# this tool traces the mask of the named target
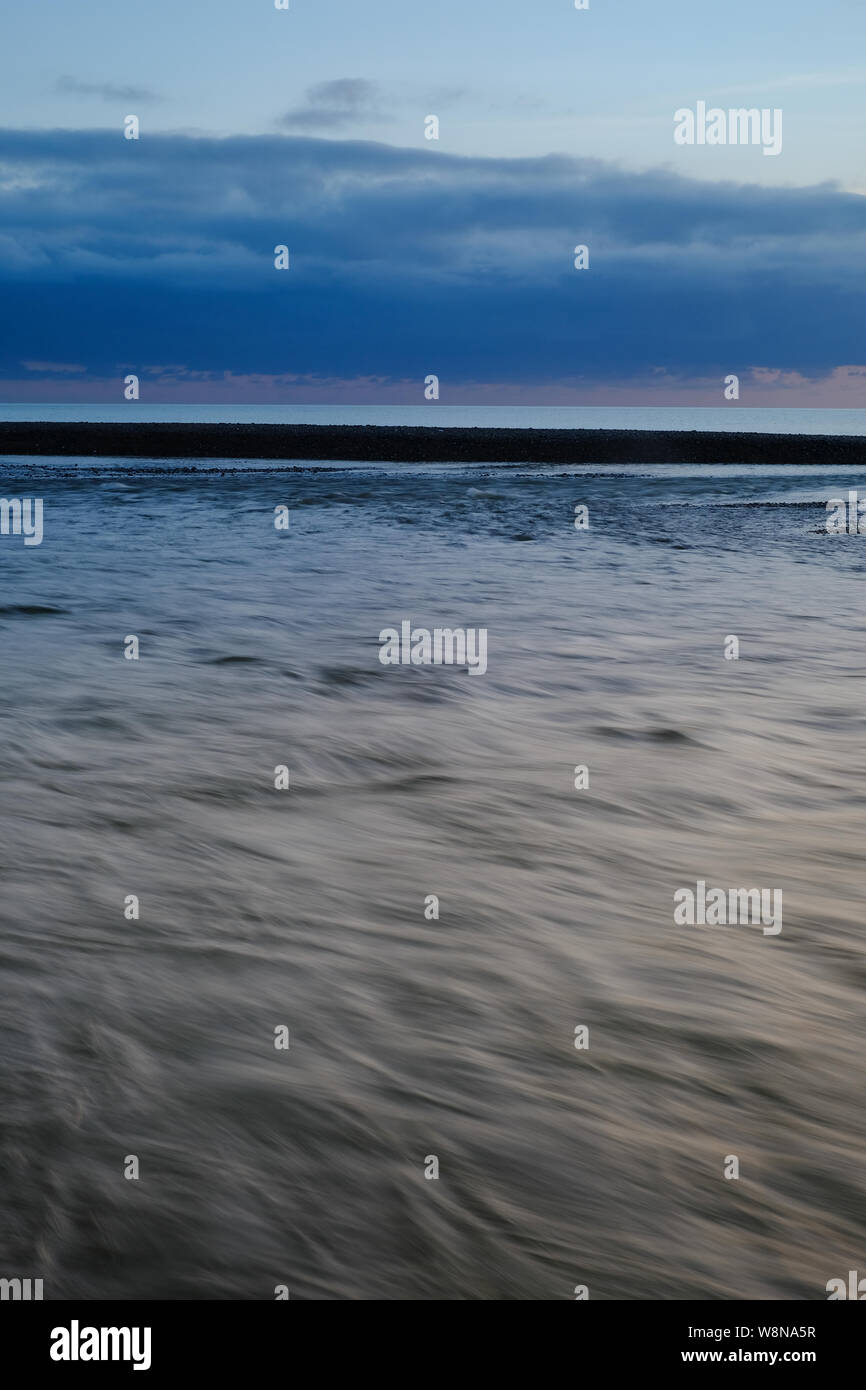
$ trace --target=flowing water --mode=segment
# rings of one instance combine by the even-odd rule
[[[43,1277],[46,1299],[272,1299],[278,1284],[300,1299],[571,1299],[578,1284],[597,1299],[823,1299],[827,1280],[864,1267],[863,893],[866,537],[827,535],[825,501],[866,483],[866,470],[763,469],[284,468],[3,460],[2,495],[44,498],[43,544],[0,537],[1,768],[0,1276]],[[380,664],[378,633],[407,619],[414,625],[487,628],[488,671]],[[695,882],[782,890],[784,927],[676,925],[672,895]],[[589,530],[574,529],[574,505],[589,506]],[[289,531],[274,529],[277,505],[290,506]],[[140,660],[123,659],[129,634],[140,638]],[[289,790],[274,789],[276,766],[289,767]],[[728,636],[739,636],[739,661],[723,657]],[[139,920],[123,915],[129,894],[140,898]],[[440,898],[438,921],[424,915],[428,894]],[[589,787],[575,789],[575,766],[589,768]],[[589,1049],[574,1048],[578,1026],[589,1027]]]

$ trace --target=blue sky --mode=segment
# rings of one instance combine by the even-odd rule
[[[292,0],[286,13],[269,0],[155,0],[136,6],[90,0],[86,5],[20,4],[0,19],[6,63],[0,101],[0,288],[6,307],[0,339],[0,396],[9,399],[113,399],[124,372],[138,371],[151,400],[415,400],[427,372],[440,375],[443,400],[720,403],[720,374],[739,373],[743,404],[866,404],[861,325],[864,321],[866,7],[858,0],[696,3],[692,0],[590,0],[589,11],[575,11],[572,0],[367,0]],[[784,141],[778,158],[755,147],[675,146],[672,136],[675,109],[708,105],[782,108]],[[571,251],[577,242],[590,245],[590,270],[575,272]],[[133,112],[142,122],[139,142],[122,139],[123,118]],[[273,270],[276,243],[290,245],[291,271]],[[424,116],[440,120],[439,142],[424,140]]]

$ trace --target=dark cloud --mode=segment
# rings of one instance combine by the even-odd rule
[[[796,190],[691,181],[670,172],[629,173],[599,161],[566,158],[468,159],[437,150],[286,136],[214,138],[158,134],[127,142],[113,132],[37,132],[0,130],[0,277],[5,331],[0,339],[0,374],[20,375],[20,361],[87,363],[89,373],[113,372],[119,362],[183,362],[193,371],[420,377],[431,371],[451,380],[542,382],[575,378],[602,380],[664,368],[698,377],[765,365],[819,377],[837,364],[863,362],[866,199],[829,185]],[[280,242],[291,247],[292,270],[275,272],[272,249]],[[573,247],[590,245],[590,271],[573,270]]]
[[[378,84],[359,78],[344,78],[314,85],[306,91],[304,103],[281,116],[279,124],[289,129],[335,129],[344,128],[361,119],[372,120],[384,119],[385,115],[380,106],[380,89]]]
[[[99,97],[108,102],[156,102],[161,98],[149,89],[128,85],[118,85],[106,82],[88,82],[66,75],[57,79],[55,87],[58,92],[85,97]]]

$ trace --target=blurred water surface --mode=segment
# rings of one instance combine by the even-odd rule
[[[410,468],[193,467],[5,459],[2,495],[44,497],[44,544],[0,538],[0,772],[2,776],[0,1274],[43,1277],[46,1298],[272,1299],[276,1283],[303,1299],[561,1299],[587,1283],[591,1298],[824,1298],[826,1281],[864,1265],[863,893],[866,537],[825,534],[826,499],[866,483],[866,470]],[[783,889],[784,931],[673,926],[673,892],[697,881]],[[377,634],[407,617],[416,625],[488,628],[488,672],[382,667]],[[273,790],[275,765],[290,767],[291,790]],[[590,1051],[573,1049],[575,1025],[590,1026]],[[140,636],[141,660],[122,659],[128,633]],[[722,659],[727,634],[740,636],[740,661]],[[272,525],[278,503],[292,509],[288,534]],[[441,897],[440,920],[424,920],[425,895]],[[123,899],[140,896],[141,920],[124,920]],[[123,1180],[127,1154],[140,1157],[140,1181]],[[590,788],[574,790],[574,765],[589,765]],[[291,1028],[290,1051],[273,1049],[277,1025]],[[589,531],[571,524],[577,503],[589,505]],[[740,1159],[739,1182],[721,1177],[728,1154]],[[439,1156],[440,1180],[422,1176],[429,1154]]]

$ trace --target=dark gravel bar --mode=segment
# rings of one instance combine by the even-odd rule
[[[0,454],[197,459],[247,459],[357,461],[619,464],[674,463],[858,464],[866,461],[866,443],[860,437],[662,430],[458,428],[451,427],[161,423],[0,422]]]

